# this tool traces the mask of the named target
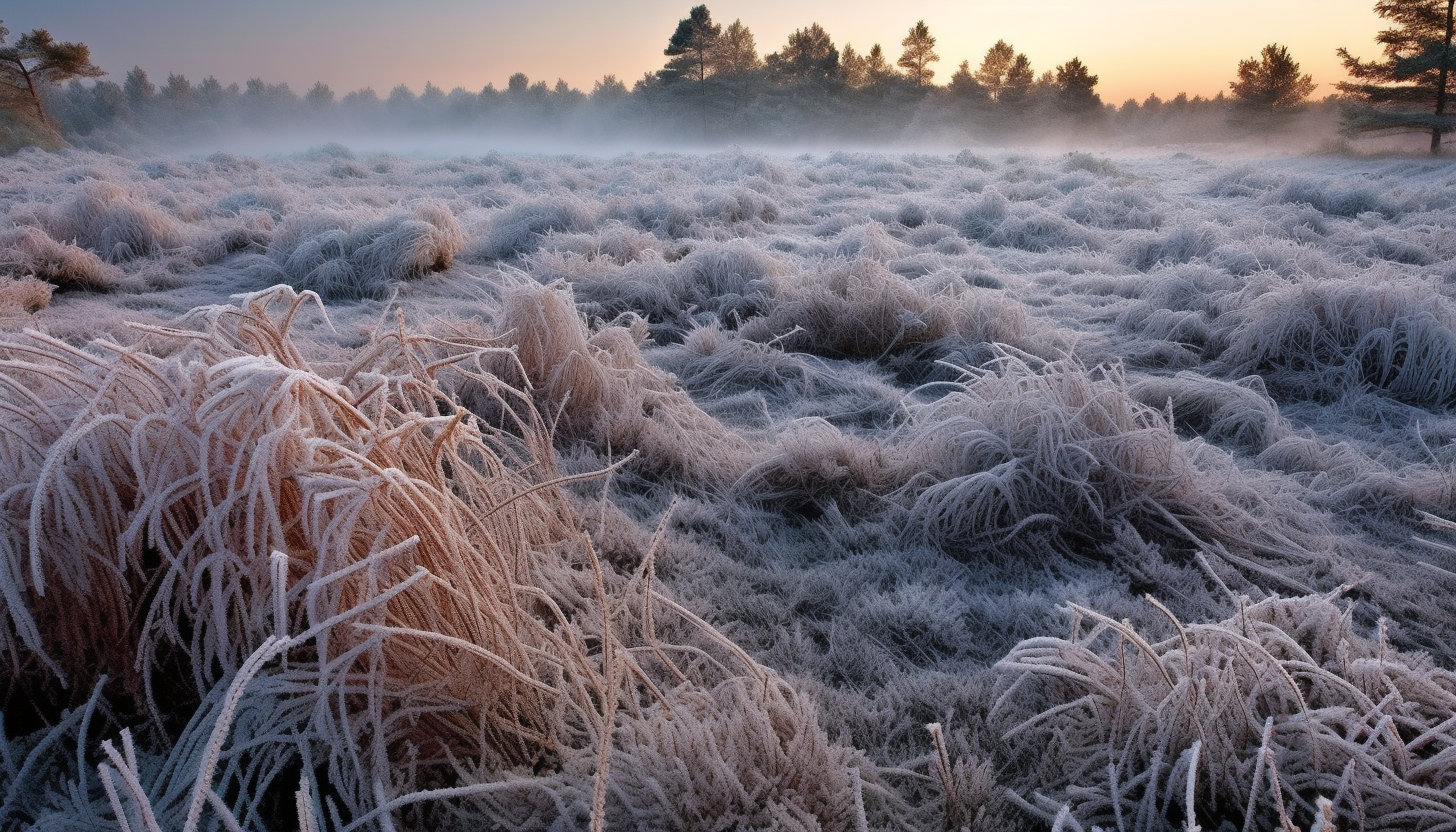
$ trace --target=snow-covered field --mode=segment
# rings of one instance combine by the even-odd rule
[[[1346,829],[1449,829],[1456,807],[1456,427],[1456,163],[1423,159],[965,152],[940,156],[851,153],[427,158],[358,154],[333,144],[291,157],[143,157],[27,152],[0,162],[0,564],[4,709],[0,825],[117,823],[257,828],[427,827],[714,829],[1169,828],[1307,828],[1325,811]]]

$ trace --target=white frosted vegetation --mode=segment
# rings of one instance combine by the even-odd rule
[[[88,152],[21,153],[0,166],[0,729],[0,827],[201,828],[1020,829],[1226,829],[1308,827],[1326,810],[1337,828],[1441,828],[1452,817],[1456,515],[1456,167],[1423,159],[1042,155],[983,149],[945,156],[866,153],[434,158],[358,153],[334,144],[292,157],[128,158]]]
[[[1243,605],[1235,616],[1217,623],[1186,624],[1169,615],[1172,631],[1158,641],[1096,611],[1073,607],[1073,630],[1068,638],[1044,637],[1023,642],[996,666],[1002,681],[991,713],[1025,782],[1034,786],[1048,820],[1065,801],[1083,821],[1115,828],[1213,827],[1228,818],[1243,816],[1246,828],[1310,828],[1322,814],[1373,830],[1446,829],[1456,808],[1451,792],[1456,675],[1432,665],[1428,656],[1392,649],[1381,632],[1364,634],[1328,596],[1309,596]]]
[[[408,212],[371,220],[369,211],[359,209],[313,213],[289,218],[273,233],[269,247],[280,273],[277,279],[301,291],[311,291],[326,299],[342,300],[383,297],[397,283],[450,268],[465,239],[448,206],[438,202],[424,202],[411,206]]]

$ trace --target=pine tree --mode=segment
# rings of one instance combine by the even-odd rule
[[[736,19],[733,23],[728,25],[717,38],[708,55],[708,68],[714,75],[740,76],[753,72],[762,67],[762,61],[757,53],[755,38],[749,29]]]
[[[1287,48],[1277,43],[1264,46],[1260,58],[1251,58],[1238,62],[1237,80],[1229,83],[1234,99],[1235,121],[1269,127],[1279,118],[1297,111],[1316,86],[1309,74],[1300,74],[1300,65],[1293,60]]]
[[[134,113],[139,113],[150,104],[156,96],[156,87],[150,80],[145,70],[139,66],[134,66],[125,77],[123,86],[129,105]],[[262,79],[251,79],[256,81],[260,90],[263,85]]]
[[[335,95],[331,88],[321,81],[317,81],[304,96],[306,103],[314,109],[330,109],[334,105]]]
[[[896,64],[906,70],[906,76],[918,86],[926,86],[930,84],[935,72],[927,68],[929,64],[939,60],[939,55],[933,52],[936,40],[930,33],[924,21],[920,20],[909,31],[907,35],[902,41],[904,51]]]
[[[1058,104],[1062,110],[1074,114],[1085,115],[1100,111],[1102,106],[1100,96],[1094,91],[1099,76],[1090,74],[1089,70],[1078,58],[1074,57],[1066,63],[1057,67],[1055,71],[1054,82]]]
[[[947,91],[951,94],[952,100],[964,106],[976,107],[984,104],[990,100],[986,89],[976,78],[969,66],[968,60],[963,60],[951,77],[947,86]]]
[[[1023,113],[1031,106],[1036,83],[1036,78],[1028,57],[1023,53],[1018,53],[1008,67],[996,97],[997,103],[1017,114]]]
[[[858,89],[865,86],[870,82],[866,57],[858,53],[851,44],[846,43],[840,57],[840,76],[845,85],[852,89]]]
[[[1385,60],[1364,62],[1342,48],[1337,51],[1354,82],[1339,83],[1338,87],[1364,106],[1352,106],[1345,111],[1343,130],[1349,134],[1394,129],[1430,130],[1430,153],[1439,155],[1444,134],[1456,129],[1456,119],[1448,111],[1452,78],[1456,71],[1456,57],[1453,53],[1453,34],[1456,30],[1456,0],[1381,0],[1373,7],[1378,15],[1397,24],[1375,36],[1385,52]]]
[[[659,73],[659,77],[666,83],[685,78],[702,83],[708,77],[710,68],[710,56],[721,33],[721,27],[713,23],[708,9],[704,4],[691,8],[689,18],[681,19],[663,54],[671,58]]]
[[[790,35],[784,49],[769,56],[766,63],[777,79],[784,82],[801,81],[825,82],[837,78],[839,71],[839,53],[827,32],[817,22],[798,30]]]
[[[187,78],[181,74],[169,73],[166,84],[161,91],[161,97],[174,107],[184,107],[191,102],[193,90],[191,85]]]
[[[884,57],[883,50],[880,44],[875,43],[865,57],[865,69],[868,83],[872,85],[883,85],[892,78],[896,77],[896,74]]]
[[[974,75],[975,80],[984,88],[992,99],[996,99],[1005,85],[1007,73],[1016,58],[1014,47],[1002,40],[998,40],[987,52],[980,66]]]
[[[22,36],[13,44],[5,44],[9,31],[0,24],[0,107],[31,110],[41,124],[50,126],[41,100],[40,89],[47,84],[55,84],[74,78],[97,77],[106,73],[90,63],[89,47],[82,43],[56,42],[45,29],[36,29]]]

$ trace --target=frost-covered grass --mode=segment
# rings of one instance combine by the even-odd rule
[[[425,158],[327,150],[265,160],[225,153],[185,158],[23,151],[0,166],[0,713],[0,826],[52,828],[983,829],[1308,828],[1326,812],[1339,828],[1447,829],[1456,790],[1456,287],[1456,164],[1422,159],[1049,155],[984,150],[945,156],[857,153]]]

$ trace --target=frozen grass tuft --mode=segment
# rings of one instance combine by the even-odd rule
[[[1446,828],[1456,811],[1450,787],[1456,780],[1456,674],[1435,666],[1426,655],[1392,649],[1383,632],[1364,634],[1328,595],[1241,603],[1239,613],[1217,624],[1185,624],[1167,614],[1172,629],[1155,638],[1105,615],[1074,605],[1071,636],[1026,640],[996,665],[1003,682],[991,716],[1003,733],[1003,752],[1030,803],[1050,821],[1062,805],[1084,824],[1113,829],[1309,828],[1325,812],[1338,829],[1423,830]]]
[[[914,535],[962,558],[1013,551],[1044,558],[1047,549],[1065,555],[1094,556],[1130,527],[1145,541],[1186,552],[1216,544],[1247,552],[1254,549],[1270,560],[1308,561],[1299,518],[1283,518],[1259,492],[1231,494],[1203,466],[1208,463],[1176,433],[1171,415],[1136,400],[1119,366],[1085,367],[1070,357],[1047,363],[1003,353],[999,359],[969,373],[956,392],[916,409],[900,434],[909,469],[920,472],[901,492],[910,509],[909,526]]]
[[[584,441],[600,452],[625,455],[635,450],[643,454],[638,463],[656,475],[669,475],[700,484],[732,482],[747,466],[749,443],[704,412],[670,377],[653,367],[643,358],[640,345],[647,334],[640,318],[625,325],[605,325],[592,332],[575,308],[570,290],[560,286],[522,285],[505,290],[496,326],[502,341],[513,346],[528,388],[535,392],[541,412],[561,415],[555,427],[558,441]]]
[[[1230,383],[1191,372],[1181,372],[1171,377],[1140,377],[1128,387],[1129,396],[1149,406],[1171,410],[1176,427],[1195,433],[1220,446],[1256,455],[1290,435],[1293,429],[1280,413],[1277,405],[1267,394],[1261,376],[1249,376]]]
[[[471,255],[496,259],[505,259],[534,252],[540,247],[543,236],[549,232],[581,233],[591,230],[596,223],[599,214],[578,198],[577,197],[543,198],[522,201],[505,209],[495,216],[486,237],[472,247]]]
[[[0,278],[0,319],[33,314],[47,307],[50,303],[54,287],[48,282],[29,276],[14,278]]]
[[[284,289],[245,298],[240,306],[203,308],[179,328],[147,328],[143,345],[74,347],[36,333],[0,339],[4,385],[29,405],[0,408],[0,457],[7,470],[6,511],[29,522],[7,523],[3,542],[5,620],[0,647],[11,694],[7,715],[22,701],[53,725],[29,754],[60,778],[16,795],[25,771],[4,767],[9,817],[34,822],[51,812],[52,794],[68,794],[71,817],[132,816],[148,827],[197,829],[199,822],[278,826],[265,795],[299,789],[287,822],[432,825],[446,819],[544,829],[652,814],[682,817],[735,793],[727,808],[784,813],[811,829],[853,828],[852,754],[829,743],[808,705],[699,618],[652,590],[651,564],[630,578],[600,564],[556,478],[549,436],[520,391],[484,372],[480,362],[502,354],[476,344],[400,332],[380,334],[327,377],[308,364],[289,330],[309,298]],[[456,374],[504,401],[508,422],[488,425],[451,406],[439,374]],[[106,740],[100,770],[87,773],[86,747],[143,714],[151,719],[144,737]],[[657,627],[687,637],[691,647],[658,640]],[[633,776],[638,760],[652,765],[652,781]]]
[[[1222,359],[1237,374],[1260,373],[1278,396],[1327,401],[1342,394],[1370,389],[1415,406],[1448,408],[1456,403],[1456,303],[1426,281],[1370,275],[1358,278],[1296,281],[1255,295],[1234,315],[1236,321],[1227,337],[1231,346]]]
[[[780,343],[784,348],[833,357],[872,359],[955,335],[973,341],[1006,343],[1036,351],[1055,349],[1056,339],[1050,326],[1030,315],[1023,306],[1004,292],[971,286],[963,280],[936,275],[917,281],[908,280],[869,260],[832,260],[807,274],[772,279],[773,294],[767,314],[744,324],[744,337]]]
[[[115,267],[105,262],[93,252],[76,245],[58,242],[40,228],[28,226],[18,226],[6,231],[0,231],[0,269],[16,277],[33,276],[63,289],[77,289],[91,291],[106,291],[118,288],[125,282],[124,274]]]
[[[272,238],[272,257],[290,285],[300,291],[311,291],[327,299],[350,300],[384,297],[400,282],[448,269],[464,244],[464,236],[449,208],[440,202],[424,202],[413,206],[411,210],[371,221],[359,221],[359,213],[319,212],[288,218]]]
[[[159,254],[188,245],[193,236],[184,225],[164,211],[115,185],[98,181],[86,181],[66,205],[38,212],[39,223],[53,239],[72,241],[110,263],[118,263],[138,258]]]

